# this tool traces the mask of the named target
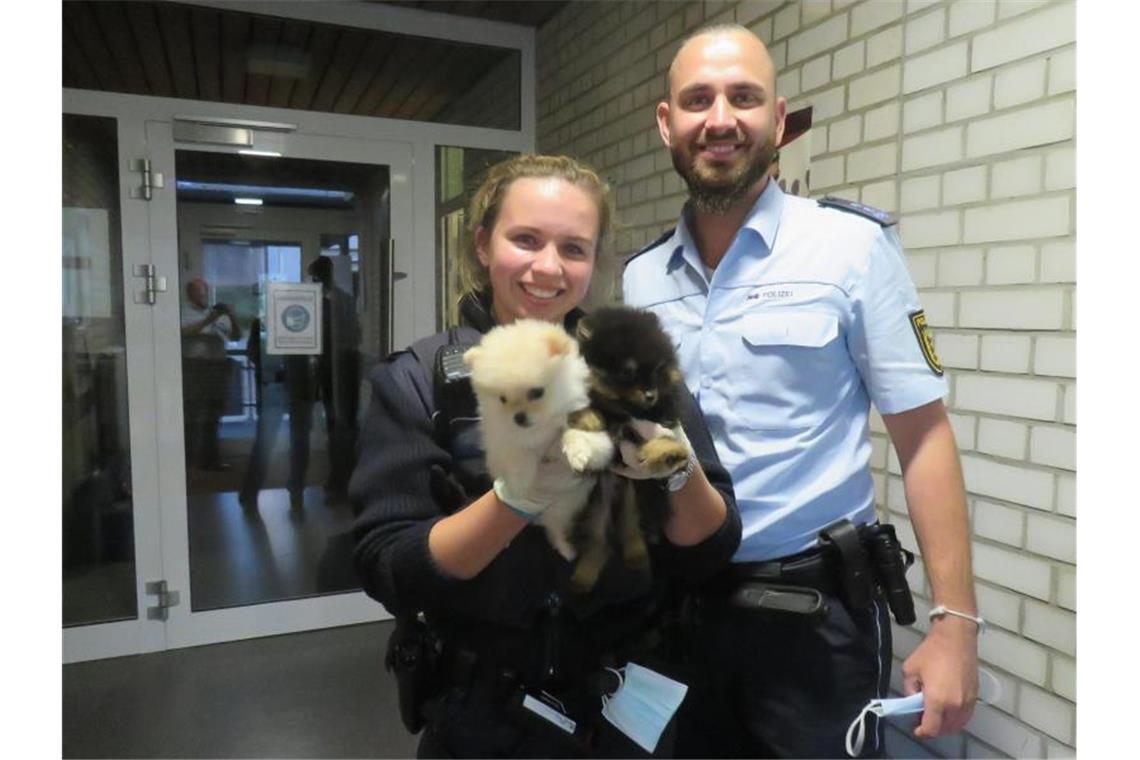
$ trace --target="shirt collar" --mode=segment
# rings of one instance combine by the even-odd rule
[[[776,182],[770,178],[764,190],[752,207],[741,228],[749,230],[759,236],[769,251],[773,248],[784,205],[785,195]],[[673,249],[666,268],[672,272],[686,260],[698,272],[704,271],[695,243],[689,228],[687,202],[673,234],[666,244]]]

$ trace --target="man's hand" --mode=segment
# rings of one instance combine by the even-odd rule
[[[914,729],[914,735],[921,739],[957,733],[964,728],[972,716],[978,692],[977,628],[974,622],[948,616],[932,621],[930,632],[902,665],[903,693],[908,696],[922,690],[924,696],[924,707],[920,724]]]

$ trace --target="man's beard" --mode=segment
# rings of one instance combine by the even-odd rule
[[[747,158],[744,163],[734,166],[726,171],[711,172],[706,168],[699,166],[696,157],[689,161],[679,148],[673,146],[671,153],[674,167],[689,187],[690,200],[694,209],[703,213],[722,214],[727,212],[746,196],[759,180],[766,174],[776,155],[775,139],[767,138],[756,153]]]

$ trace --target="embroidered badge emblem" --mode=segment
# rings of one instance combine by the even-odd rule
[[[909,314],[909,319],[919,344],[922,353],[928,365],[937,376],[943,376],[943,368],[936,354],[934,340],[923,310],[918,310]]]

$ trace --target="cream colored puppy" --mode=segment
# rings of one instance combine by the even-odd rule
[[[614,446],[607,433],[568,429],[568,416],[589,406],[587,379],[590,372],[579,354],[576,341],[559,326],[542,321],[525,319],[489,331],[478,345],[464,354],[479,407],[481,429],[489,473],[514,497],[508,505],[531,516],[544,527],[551,545],[569,561],[577,556],[569,538],[576,518],[586,504],[598,477],[592,472],[605,468],[614,458]]]

